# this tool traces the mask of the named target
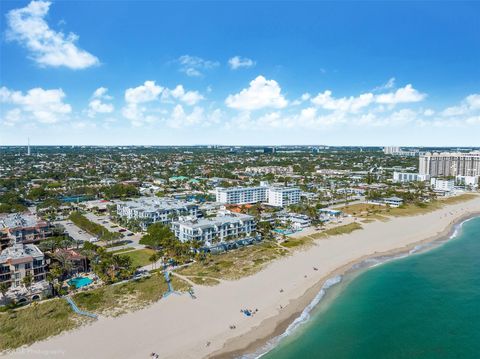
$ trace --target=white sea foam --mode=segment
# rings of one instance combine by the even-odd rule
[[[296,319],[288,326],[284,333],[270,340],[262,347],[254,353],[246,354],[239,358],[246,359],[254,359],[259,358],[266,354],[272,349],[284,338],[290,335],[299,327],[310,319],[310,313],[319,303],[325,295],[328,289],[341,282],[343,275],[339,275],[334,277],[327,279],[320,290],[315,297]]]

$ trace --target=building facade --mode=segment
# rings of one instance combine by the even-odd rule
[[[426,181],[429,179],[429,175],[416,173],[397,172],[393,172],[393,182],[398,183],[414,182],[421,181]]]
[[[23,285],[23,279],[29,274],[32,278],[32,284],[46,279],[46,266],[44,254],[40,250],[38,247],[32,244],[23,244],[17,243],[12,246],[7,248],[0,253],[0,283],[6,283],[10,285],[10,287],[19,287]]]
[[[452,179],[447,180],[435,178],[431,178],[431,187],[436,191],[446,192],[450,192],[454,190],[455,181]]]
[[[295,204],[300,202],[300,196],[301,192],[299,188],[291,187],[270,187],[268,190],[268,205],[276,207],[285,207],[290,205]]]
[[[275,207],[282,207],[298,203],[300,200],[300,189],[295,187],[281,187],[269,186],[265,184],[255,187],[232,187],[230,188],[216,187],[216,201],[225,204],[234,204],[238,205],[251,204],[262,202]]]
[[[42,220],[30,213],[13,213],[0,216],[0,236],[5,240],[7,240],[11,243],[36,243],[46,238],[52,234],[52,230],[50,224],[46,221]],[[3,240],[2,243],[6,243]]]
[[[268,186],[257,186],[255,187],[230,187],[228,188],[218,187],[215,189],[216,197],[216,201],[221,203],[228,204],[252,204],[260,202],[267,202],[267,196]]]
[[[480,176],[480,152],[463,153],[426,153],[419,157],[419,173],[435,177],[464,176]]]
[[[216,242],[223,242],[249,236],[256,230],[256,224],[253,216],[243,214],[231,213],[224,213],[212,218],[190,220],[176,221],[172,223],[172,230],[177,238],[182,242],[193,241],[209,245]]]
[[[198,205],[186,201],[170,199],[164,199],[152,197],[145,197],[129,201],[119,202],[117,204],[117,214],[121,217],[125,218],[128,220],[137,220],[144,231],[151,224],[159,222],[163,224],[170,224],[172,221],[181,216],[187,216],[198,217],[199,213],[198,209]]]

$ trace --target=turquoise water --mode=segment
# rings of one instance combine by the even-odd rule
[[[352,359],[381,358],[480,358],[480,218],[476,218],[465,223],[455,238],[439,247],[423,253],[419,253],[346,276],[341,283],[331,288],[317,307],[312,311],[310,320],[281,341],[275,348],[262,357],[263,359],[318,358]]]
[[[87,277],[77,277],[72,279],[67,282],[70,285],[74,285],[77,289],[88,285],[92,283],[93,281],[93,280]]]

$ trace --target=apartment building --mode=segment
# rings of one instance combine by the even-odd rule
[[[12,246],[7,248],[0,253],[0,283],[6,283],[10,285],[10,287],[19,287],[23,285],[23,279],[29,274],[32,278],[32,284],[46,279],[46,265],[44,255],[36,245],[17,243]]]
[[[268,190],[268,202],[267,202],[270,206],[279,207],[285,207],[294,204],[298,203],[300,200],[300,196],[301,192],[299,188],[293,187],[270,187]]]
[[[219,214],[215,217],[202,219],[173,221],[172,226],[172,230],[177,238],[182,242],[189,241],[195,241],[210,245],[215,242],[223,242],[232,240],[246,236],[250,236],[256,229],[256,223],[253,216],[228,212]]]
[[[246,204],[251,204],[261,202],[267,202],[267,197],[268,187],[263,185],[259,186],[253,187],[230,187],[228,188],[218,187],[215,189],[216,197],[216,201],[221,203],[228,204],[237,204],[241,205]]]
[[[456,182],[452,179],[446,180],[436,178],[432,178],[431,181],[431,186],[435,191],[444,192],[449,192],[453,191],[455,183]]]
[[[256,167],[247,167],[245,170],[246,173],[253,174],[266,174],[285,175],[289,175],[293,174],[293,166],[260,166]]]
[[[143,230],[145,230],[150,224],[159,222],[163,224],[168,224],[180,216],[190,216],[195,217],[199,216],[198,205],[182,200],[169,199],[152,197],[144,197],[128,201],[117,202],[117,213],[120,217],[124,217],[128,220],[138,220]]]
[[[398,172],[394,172],[393,175],[393,182],[398,183],[415,182],[422,181],[426,181],[428,180],[430,176],[425,174],[414,173]]]
[[[480,176],[480,151],[475,152],[465,153],[431,153],[427,152],[419,157],[419,173],[436,177],[461,176]]]
[[[1,245],[6,247],[9,243],[35,243],[46,238],[52,234],[52,230],[50,224],[46,221],[42,220],[30,213],[13,213],[0,216],[0,238],[3,238]]]
[[[228,188],[216,187],[216,201],[225,204],[238,204],[236,205],[251,204],[261,202],[267,203],[269,205],[278,207],[282,207],[297,203],[300,201],[300,189],[293,187],[285,187],[269,186],[265,183],[263,183],[259,186],[255,187],[234,187]]]
[[[383,152],[386,154],[390,155],[403,156],[408,156],[412,157],[418,155],[419,153],[419,151],[418,150],[406,151],[402,150],[400,147],[396,146],[388,146],[383,148]]]

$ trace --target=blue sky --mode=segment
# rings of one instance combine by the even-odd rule
[[[148,145],[223,144],[286,144],[456,146],[480,145],[480,2],[243,2],[67,1],[46,2],[1,1],[0,144],[24,144],[28,136],[34,144],[144,144]]]

